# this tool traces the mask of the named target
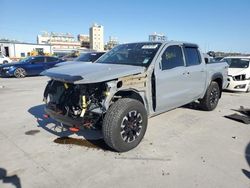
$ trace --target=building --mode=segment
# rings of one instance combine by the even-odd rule
[[[0,54],[3,54],[13,59],[17,58],[17,59],[26,57],[30,55],[31,53],[35,51],[40,53],[49,54],[53,54],[53,50],[51,45],[47,44],[43,44],[27,43],[20,42],[7,40],[0,40]]]
[[[81,44],[81,48],[82,47],[89,49],[90,47],[90,39],[89,35],[83,34],[79,34],[77,38],[78,38],[78,42],[79,40]]]
[[[95,24],[93,24],[92,28],[91,26],[89,30],[90,42],[90,48],[94,50],[101,51],[105,50],[104,49],[104,30],[103,26]]]
[[[55,54],[66,53],[68,53],[77,50],[81,47],[81,42],[76,40],[74,36],[72,34],[68,33],[58,33],[50,32],[52,33],[44,32],[42,34],[37,36],[37,43],[40,44],[47,44],[51,45]]]
[[[153,42],[166,41],[167,39],[167,37],[163,34],[159,34],[155,32],[153,34],[149,35],[149,41]]]
[[[119,44],[118,39],[117,37],[111,37],[110,35],[109,40],[106,44],[105,46],[105,50],[110,50],[114,47]]]

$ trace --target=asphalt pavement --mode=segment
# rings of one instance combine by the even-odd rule
[[[145,137],[138,147],[126,153],[117,153],[109,150],[103,141],[101,131],[89,130],[83,130],[76,134],[71,133],[52,120],[43,118],[43,104],[42,99],[43,91],[48,80],[46,77],[29,77],[24,79],[8,78],[0,78],[0,187],[46,188],[51,187],[55,188],[102,187],[148,187],[177,188],[181,187],[190,188],[196,187],[207,188],[215,187],[222,188],[250,188],[250,125],[228,119],[223,116],[235,113],[241,106],[250,108],[250,93],[236,93],[224,92],[217,108],[211,112],[204,112],[191,105],[175,109],[150,119]]]

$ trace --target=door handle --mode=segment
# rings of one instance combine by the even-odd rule
[[[191,73],[189,72],[184,72],[181,74],[186,75],[187,74],[188,75]]]

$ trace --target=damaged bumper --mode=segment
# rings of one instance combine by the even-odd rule
[[[68,126],[80,126],[84,125],[84,120],[83,118],[79,118],[75,119],[69,117],[61,114],[60,113],[53,110],[48,107],[48,105],[46,105],[45,109],[45,113],[50,117],[55,120],[59,122]]]
[[[100,120],[102,116],[105,112],[105,108],[103,107],[103,103],[106,97],[103,91],[105,90],[105,85],[101,83],[97,84],[87,85],[78,85],[57,81],[51,80],[48,84],[44,92],[44,101],[46,104],[45,108],[45,112],[48,116],[57,121],[65,125],[70,126],[79,127],[81,126],[90,128],[92,127],[94,128],[96,124]]]

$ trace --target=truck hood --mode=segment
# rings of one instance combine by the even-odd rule
[[[228,71],[228,75],[233,76],[244,74],[250,74],[250,68],[229,68]]]
[[[44,75],[52,78],[53,79],[65,82],[73,83],[78,84],[92,83],[96,83],[104,81],[111,80],[121,77],[137,74],[145,72],[146,68],[141,66],[122,65],[116,64],[111,64],[93,63],[87,62],[85,63],[74,63],[70,65],[61,66],[53,68],[47,70],[42,72],[41,75]]]

